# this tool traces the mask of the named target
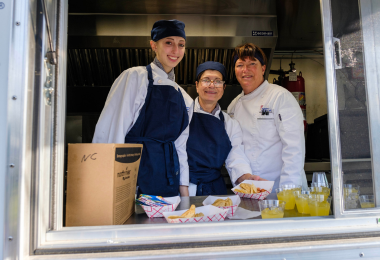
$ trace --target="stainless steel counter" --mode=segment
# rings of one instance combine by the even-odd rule
[[[135,205],[135,213],[124,223],[125,225],[134,224],[158,224],[167,223],[166,219],[162,217],[163,218],[148,218],[144,210],[140,205]],[[202,202],[208,197],[206,196],[196,196],[192,197],[181,197],[181,201],[179,205],[176,210],[188,210],[193,203],[197,207],[203,206]],[[260,211],[258,201],[251,199],[241,198],[241,202],[239,207],[252,211]],[[286,210],[284,216],[285,218],[292,217],[307,217],[310,215],[303,215],[299,213],[295,210]],[[277,195],[272,193],[265,199],[277,199]],[[225,221],[237,221],[235,220],[229,220],[227,217]],[[252,219],[261,219],[261,216],[260,216]]]

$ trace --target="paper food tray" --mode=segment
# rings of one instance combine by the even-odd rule
[[[160,217],[164,217],[163,212],[170,212],[175,211],[181,200],[179,196],[174,196],[176,197],[164,197],[164,199],[170,203],[172,203],[171,205],[161,206],[156,206],[156,207],[141,205],[144,210],[149,218]]]
[[[209,205],[207,206],[197,207],[196,209],[196,213],[202,213],[205,215],[202,217],[190,218],[186,218],[170,219],[167,217],[174,215],[181,216],[184,212],[188,211],[186,210],[177,211],[169,212],[163,212],[163,214],[166,219],[168,223],[181,223],[206,222],[223,221],[225,220],[228,210],[226,209],[221,209],[217,207],[211,206],[213,205]]]
[[[203,201],[203,205],[212,205],[217,199],[221,199],[225,200],[225,199],[229,198],[232,200],[233,206],[227,206],[219,207],[217,208],[224,209],[228,209],[228,212],[226,217],[228,217],[228,218],[233,216],[237,209],[237,208],[241,201],[239,196],[237,195],[233,195],[231,196],[220,197],[214,196],[209,196]]]
[[[253,194],[249,194],[237,192],[236,193],[235,189],[241,189],[240,186],[240,184],[233,188],[232,190],[235,194],[239,196],[239,197],[246,198],[261,200],[265,199],[271,192],[274,184],[274,181],[258,181],[250,180],[246,180],[241,183],[243,183],[254,184],[256,187],[267,190],[266,192],[259,193]]]

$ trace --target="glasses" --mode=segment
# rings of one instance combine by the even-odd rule
[[[213,83],[215,88],[219,88],[223,87],[223,86],[225,82],[225,81],[218,80],[212,81],[214,80],[202,79],[200,81],[202,86],[204,87],[208,87]]]

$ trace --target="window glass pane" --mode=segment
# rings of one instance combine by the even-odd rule
[[[331,0],[333,23],[333,34],[336,39],[334,44],[340,45],[340,50],[336,50],[336,62],[341,68],[336,68],[336,77],[338,92],[340,135],[342,159],[343,181],[344,187],[345,209],[361,208],[359,200],[359,195],[373,195],[371,155],[369,136],[365,75],[363,52],[363,42],[359,8],[358,1],[354,0],[341,1],[337,0]],[[364,204],[363,207],[374,206],[373,202]]]

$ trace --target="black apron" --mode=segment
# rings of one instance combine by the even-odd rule
[[[136,122],[128,133],[125,138],[125,143],[143,143],[143,151],[138,176],[137,184],[139,188],[138,193],[168,197],[173,196],[177,196],[179,192],[179,184],[180,172],[179,161],[174,141],[178,138],[188,125],[189,119],[184,99],[180,90],[177,91],[173,86],[167,85],[154,85],[152,70],[150,65],[147,66],[149,84],[146,99],[139,116]]]
[[[219,119],[211,115],[194,112],[192,118],[190,125],[190,132],[187,144],[187,150],[190,173],[190,182],[197,185],[196,196],[209,195],[223,195],[227,194],[226,186],[223,178],[221,174],[221,169],[228,155],[232,148],[230,139],[226,132],[224,124],[224,117],[222,111],[220,111]]]

